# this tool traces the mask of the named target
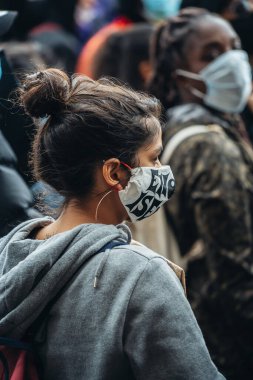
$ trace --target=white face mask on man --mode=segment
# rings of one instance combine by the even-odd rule
[[[249,62],[247,53],[242,50],[231,50],[219,56],[197,74],[185,70],[177,69],[176,73],[191,79],[200,80],[204,82],[206,86],[206,92],[205,94],[193,87],[190,89],[195,96],[202,98],[205,104],[217,110],[230,113],[238,113],[242,112],[246,105],[252,90],[252,81],[251,68]]]

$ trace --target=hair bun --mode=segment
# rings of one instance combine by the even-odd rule
[[[70,95],[71,83],[69,77],[63,72],[57,69],[53,69],[51,68],[29,75],[25,79],[21,93],[21,102],[25,110],[30,116],[35,118],[42,117],[46,115],[53,115],[59,112],[65,108]]]

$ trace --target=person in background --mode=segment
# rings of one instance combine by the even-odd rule
[[[25,74],[32,72],[39,67],[44,69],[46,65],[43,57],[50,55],[40,44],[28,42],[11,41],[3,43],[0,46],[3,52],[4,56],[2,63],[3,67],[3,78],[0,90],[1,103],[0,108],[3,124],[2,122],[1,130],[11,146],[17,158],[19,170],[23,178],[30,187],[33,181],[29,165],[29,160],[28,156],[31,146],[31,139],[34,133],[34,126],[30,118],[26,116],[16,103],[15,106],[11,100],[14,96],[15,90],[19,87],[20,83]]]
[[[150,38],[153,31],[153,27],[146,23],[139,23],[130,28],[121,32],[114,33],[106,40],[96,61],[96,66],[94,69],[94,76],[97,79],[103,76],[108,76],[116,78],[125,83],[126,83],[136,90],[144,90],[146,82],[151,70],[151,67],[149,61],[149,52]]]
[[[42,45],[38,43],[28,42],[26,41],[24,42],[12,40],[12,41],[5,42],[0,44],[0,48],[4,50],[6,58],[18,82],[22,81],[23,77],[38,68],[45,68],[46,61],[51,60],[46,57],[51,55],[50,52],[46,52]]]
[[[20,1],[12,0],[2,0],[0,4],[0,9],[4,10],[8,9],[8,10],[17,12],[17,16],[13,23],[12,27],[1,37],[1,40],[7,41],[14,40],[25,41],[27,34],[31,28],[44,22],[47,16],[48,12],[48,0],[18,0]]]
[[[6,35],[8,40],[13,39],[17,39],[24,40],[31,29],[37,26],[45,23],[50,24],[52,23],[57,25],[69,34],[73,35],[75,31],[74,26],[74,11],[77,1],[78,0],[69,0],[65,1],[57,0],[2,0],[0,5],[0,9],[17,10],[18,15],[11,30]]]
[[[144,246],[131,244],[131,235],[127,226],[121,223],[126,219],[141,220],[153,213],[173,195],[175,183],[170,166],[161,166],[158,157],[162,148],[162,137],[160,119],[161,106],[157,99],[114,84],[107,79],[94,81],[84,76],[69,77],[62,70],[48,69],[28,76],[20,93],[20,99],[27,113],[37,121],[43,116],[48,115],[35,137],[33,148],[33,162],[36,176],[65,196],[65,203],[60,216],[56,220],[46,217],[21,224],[0,242],[0,336],[21,338],[33,323],[33,335],[42,367],[42,379],[53,380],[92,380],[171,379],[219,380],[224,379],[212,362],[178,276],[183,280],[181,270]],[[43,316],[38,326],[38,317],[41,312]]]
[[[177,14],[180,8],[182,1],[183,0],[168,0],[170,1],[164,0],[142,0],[143,6],[143,12],[147,20],[153,23],[156,22],[163,20],[171,16],[173,16]]]
[[[81,48],[80,42],[75,35],[74,16],[74,11],[77,0],[70,0],[66,1],[56,0],[18,0],[2,0],[0,7],[5,7],[5,9],[18,10],[18,15],[13,26],[4,40],[8,42],[12,40],[35,42],[42,44],[45,50],[51,49],[56,60],[51,65],[64,69],[70,73],[74,72],[77,58]]]
[[[14,78],[7,70],[9,68],[3,49],[0,52],[0,92],[1,96],[0,109],[0,182],[0,237],[1,237],[8,233],[11,229],[22,221],[40,216],[40,214],[33,207],[33,199],[32,194],[18,169],[18,164],[16,156],[3,131],[3,127],[6,128],[9,126],[8,121],[5,116],[9,111],[11,114],[11,110],[3,106],[5,101],[8,97],[10,88],[12,88]],[[3,34],[7,32],[15,18],[17,12],[0,11],[0,34]]]
[[[224,18],[229,21],[232,26],[240,38],[243,49],[248,53],[251,66],[253,68],[253,43],[251,38],[253,31],[253,0],[202,0],[183,0],[182,3],[181,8],[189,7],[194,6],[204,8],[212,12],[215,12],[219,14]],[[252,145],[253,143],[253,94],[252,94],[245,108],[242,112],[241,115],[244,121],[249,137]]]
[[[106,25],[101,29],[83,46],[77,62],[76,72],[84,74],[92,78],[96,78],[96,63],[99,62],[99,55],[109,37],[115,33],[130,29],[133,25],[140,23],[154,23],[167,18],[168,16],[177,12],[180,6],[181,0],[127,0],[129,1],[122,0],[118,0],[118,16],[112,20],[112,22]],[[120,61],[120,56],[116,59]]]
[[[66,70],[70,74],[74,72],[77,60],[81,47],[77,37],[64,30],[59,24],[51,22],[44,22],[46,23],[37,26],[30,30],[27,36],[27,42],[38,43],[43,46],[46,51],[50,50],[52,53],[50,59],[54,67],[59,67]]]
[[[251,11],[246,14],[237,17],[230,21],[231,24],[239,36],[242,44],[242,48],[248,53],[251,66],[252,74],[253,72],[253,42],[251,37],[253,32],[253,3],[252,6]],[[252,146],[253,144],[253,94],[252,94],[245,108],[242,113],[242,117],[245,123],[249,136]]]
[[[58,60],[53,51],[37,42],[29,42],[11,41],[0,44],[4,52],[5,56],[3,61],[4,73],[3,83],[0,89],[0,94],[2,99],[0,107],[3,122],[2,131],[8,142],[16,155],[17,161],[18,169],[24,180],[28,186],[36,203],[36,207],[43,213],[47,210],[47,212],[51,212],[52,216],[57,214],[62,203],[62,199],[50,189],[45,187],[42,183],[34,182],[29,161],[29,154],[31,147],[31,141],[35,132],[35,127],[31,119],[27,117],[17,104],[12,104],[12,95],[19,86],[24,77],[28,74],[36,70],[46,68],[52,63],[56,64]]]
[[[185,8],[176,16],[161,24],[155,33],[152,48],[153,75],[149,87],[150,91],[161,100],[166,110],[167,123],[164,134],[164,151],[161,162],[171,165],[176,179],[176,191],[172,201],[165,205],[167,222],[173,229],[182,255],[187,261],[188,295],[205,337],[213,359],[222,372],[231,380],[252,378],[253,300],[252,286],[253,282],[253,153],[245,128],[239,115],[247,103],[252,90],[251,81],[251,70],[247,54],[241,50],[240,40],[230,24],[221,18],[202,9]]]
[[[74,15],[76,33],[82,43],[85,43],[91,37],[100,29],[105,25],[112,21],[115,17],[117,13],[117,0],[78,0],[75,8]]]
[[[208,11],[216,13],[228,21],[231,21],[239,17],[243,17],[253,10],[253,5],[252,0],[182,0],[180,9],[191,7],[197,7],[207,9]]]
[[[96,63],[99,59],[98,57],[100,52],[109,36],[116,32],[118,32],[126,29],[136,22],[141,22],[145,21],[142,12],[142,7],[141,0],[131,0],[127,3],[119,0],[119,8],[118,15],[111,22],[107,24],[91,37],[83,47],[80,53],[77,61],[76,70],[77,73],[85,74],[91,78],[95,78],[95,68]]]

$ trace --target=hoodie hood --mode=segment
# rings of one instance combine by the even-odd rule
[[[131,240],[130,229],[124,225],[82,224],[70,230],[56,235],[46,240],[40,240],[30,239],[29,236],[33,230],[51,223],[53,218],[41,218],[23,223],[17,227],[6,236],[0,240],[0,336],[21,337],[40,314],[46,306],[68,282],[79,268],[89,259],[102,249],[107,244],[112,241],[124,244],[129,244]]]

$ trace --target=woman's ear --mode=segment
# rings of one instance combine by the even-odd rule
[[[124,169],[122,169],[119,159],[116,158],[112,158],[105,161],[104,162],[102,169],[102,173],[105,181],[109,187],[113,188],[118,191],[122,190],[123,188],[121,184],[121,180],[125,179],[125,173]]]

